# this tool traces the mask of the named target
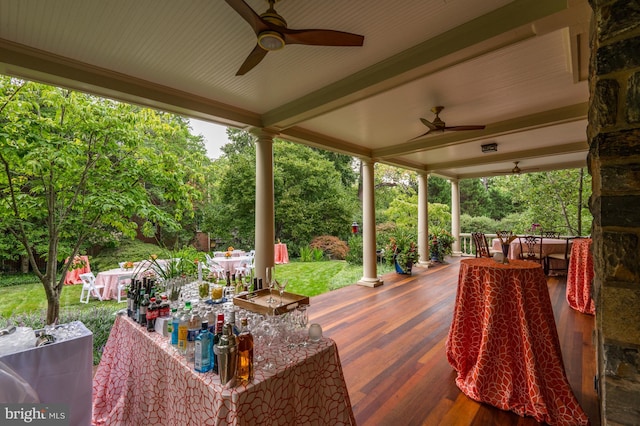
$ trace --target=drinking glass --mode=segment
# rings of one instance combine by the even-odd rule
[[[275,299],[273,298],[271,293],[273,289],[275,282],[275,268],[274,266],[270,266],[266,268],[266,274],[265,278],[270,292],[269,297],[266,301],[268,304],[275,302]]]
[[[280,303],[279,307],[283,305],[283,294],[285,290],[288,283],[288,280],[284,279],[286,280],[281,280],[279,281],[275,280],[275,284],[280,295]]]
[[[301,305],[296,309],[298,316],[297,315],[299,324],[302,329],[302,333],[303,339],[299,345],[304,347],[308,346],[308,335],[307,328],[309,317],[308,319],[307,305]]]

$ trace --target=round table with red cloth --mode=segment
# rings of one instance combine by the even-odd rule
[[[289,263],[289,259],[287,245],[283,243],[278,243],[274,245],[274,260],[275,264],[284,264]]]
[[[93,425],[304,425],[308,424],[331,425],[356,425],[335,341],[326,338],[305,347],[297,346],[291,349],[279,345],[264,357],[278,361],[275,372],[269,374],[258,368],[253,382],[232,387],[221,385],[218,375],[212,372],[202,373],[195,372],[193,364],[186,361],[161,333],[149,332],[125,316],[117,316],[93,380]],[[291,359],[288,364],[283,361],[285,357]],[[281,354],[280,349],[287,353]]]
[[[79,284],[83,282],[80,278],[80,274],[91,272],[88,256],[75,256],[80,260],[75,260],[68,271],[65,276],[64,284],[67,285]],[[68,259],[65,261],[68,262]]]
[[[551,425],[588,425],[588,418],[577,402],[566,377],[558,336],[545,276],[539,263],[511,259],[510,264],[501,264],[486,258],[461,260],[454,315],[446,344],[446,353],[449,362],[457,372],[456,384],[464,394],[471,398],[523,416],[527,415]]]
[[[592,283],[594,276],[593,259],[591,251],[592,238],[576,238],[573,242],[567,277],[566,298],[570,307],[583,313],[595,315],[595,306],[591,295]]]

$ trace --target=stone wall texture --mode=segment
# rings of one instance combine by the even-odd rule
[[[592,229],[595,277],[594,284],[594,299],[596,303],[598,378],[598,389],[601,400],[601,419],[603,425],[640,425],[640,0],[589,0],[594,12],[592,24],[590,75],[589,81],[590,99],[588,136],[590,149],[588,158],[589,170],[592,175],[593,194],[589,205],[594,218]]]

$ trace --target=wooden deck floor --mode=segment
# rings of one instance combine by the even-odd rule
[[[311,298],[310,321],[323,325],[324,335],[336,340],[356,420],[360,425],[539,425],[537,421],[473,401],[460,392],[454,383],[455,373],[446,360],[445,343],[453,312],[459,267],[459,258],[452,258],[448,264],[436,266],[427,270],[414,268],[412,277],[392,273],[383,276],[385,285],[375,288],[353,285]],[[565,299],[566,278],[552,276],[548,281],[567,376],[575,395],[594,426],[600,425],[599,406],[593,383],[595,372],[595,351],[592,341],[594,317],[576,312],[569,307]]]

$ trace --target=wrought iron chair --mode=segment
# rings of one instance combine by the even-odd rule
[[[565,237],[566,242],[565,249],[563,253],[552,253],[548,254],[545,258],[545,274],[549,274],[550,271],[563,271],[567,272],[570,260],[571,250],[571,245],[574,240],[582,237]],[[551,260],[555,260],[556,266],[559,262],[561,266],[557,266],[551,267]]]
[[[540,263],[544,268],[545,264],[545,259],[542,253],[542,247],[543,237],[539,236],[531,235],[519,237],[520,248],[521,248],[519,256],[520,259],[530,261],[534,261]]]
[[[561,232],[555,231],[543,231],[545,230],[541,231],[541,236],[544,238],[551,238],[560,239],[561,237]]]
[[[489,247],[485,233],[477,232],[473,232],[472,237],[476,248],[475,255],[477,257],[492,257],[497,252]]]

